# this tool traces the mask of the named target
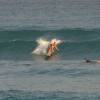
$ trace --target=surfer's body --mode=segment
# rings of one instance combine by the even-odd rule
[[[47,52],[47,56],[51,56],[55,51],[55,50],[59,50],[57,46],[57,42],[54,40],[52,41],[51,41],[48,47]]]

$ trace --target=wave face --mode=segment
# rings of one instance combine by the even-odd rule
[[[100,56],[100,37],[100,29],[87,30],[83,29],[63,29],[61,30],[48,30],[44,31],[38,30],[26,30],[4,31],[0,31],[0,59],[34,59],[32,58],[36,56],[34,55],[32,55],[32,51],[36,48],[37,45],[36,40],[39,38],[43,38],[49,40],[53,38],[55,38],[60,39],[66,41],[63,44],[59,45],[59,47],[60,51],[56,55],[62,59],[82,59],[88,57],[95,58],[99,58]]]

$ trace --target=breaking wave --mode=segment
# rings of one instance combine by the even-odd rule
[[[100,47],[99,49],[100,41],[100,29],[89,30],[81,29],[63,29],[61,30],[49,30],[45,31],[37,30],[25,30],[7,31],[0,31],[0,59],[32,59],[32,56],[36,57],[34,56],[36,55],[32,55],[32,52],[36,54],[45,54],[46,51],[45,51],[47,47],[50,40],[55,38],[59,40],[64,40],[65,42],[57,47],[61,50],[58,53],[59,56],[63,59],[83,59],[84,57],[99,58],[100,58]]]

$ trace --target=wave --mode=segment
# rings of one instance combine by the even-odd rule
[[[31,54],[32,52],[37,46],[38,45],[36,41],[39,38],[44,38],[48,40],[50,40],[54,38],[55,38],[66,41],[63,44],[59,45],[60,52],[59,50],[58,55],[63,59],[78,59],[82,58],[87,57],[99,58],[100,52],[99,54],[100,48],[99,49],[100,39],[100,29],[89,30],[79,29],[63,29],[61,30],[48,30],[44,31],[38,30],[28,30],[10,31],[0,31],[0,58],[5,59],[15,59],[13,58],[20,59],[31,59],[32,54]]]

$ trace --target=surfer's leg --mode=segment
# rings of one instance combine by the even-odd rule
[[[47,55],[50,55],[51,53],[51,47],[49,47],[47,51]]]

